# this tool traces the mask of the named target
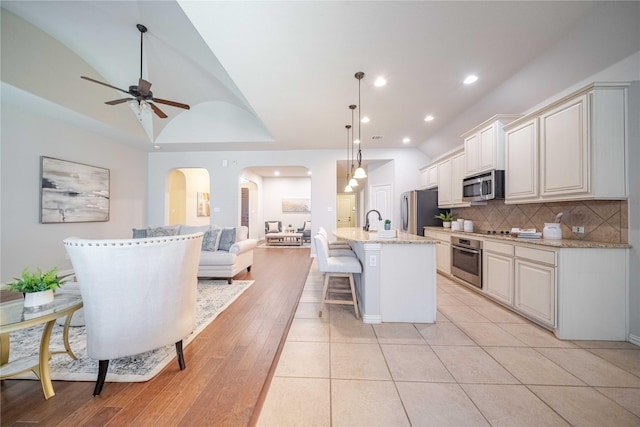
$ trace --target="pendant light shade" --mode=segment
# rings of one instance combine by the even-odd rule
[[[356,72],[355,77],[358,81],[358,141],[359,141],[357,158],[358,162],[358,167],[354,173],[354,178],[359,179],[363,179],[367,177],[366,173],[362,167],[362,153],[361,146],[362,148],[361,129],[361,103],[361,80],[365,76],[364,72]]]
[[[349,186],[352,187],[357,187],[359,185],[357,179],[354,177],[352,177],[349,182]]]
[[[351,186],[350,185],[346,185],[348,186],[345,186],[344,191],[345,193],[349,193],[354,191],[353,190]]]

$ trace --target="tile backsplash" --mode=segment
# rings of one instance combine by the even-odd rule
[[[474,221],[474,231],[479,232],[510,230],[515,227],[524,228],[535,228],[541,232],[545,222],[554,222],[557,214],[563,212],[561,223],[562,235],[564,239],[570,239],[616,243],[628,243],[628,209],[626,200],[613,200],[581,201],[506,205],[503,200],[492,200],[483,205],[452,209],[455,217]],[[584,234],[572,233],[572,226],[582,226],[585,230]]]

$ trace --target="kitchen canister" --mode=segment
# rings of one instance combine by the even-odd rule
[[[457,221],[455,221],[451,223],[451,230],[454,231],[462,231],[462,225]]]
[[[464,223],[464,229],[463,227],[464,232],[473,232],[474,227],[473,225],[473,221],[469,220],[465,220]]]
[[[543,239],[557,240],[562,239],[562,232],[560,227],[560,223],[544,223],[543,234]]]

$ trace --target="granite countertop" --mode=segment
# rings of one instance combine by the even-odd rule
[[[552,247],[557,248],[608,248],[619,249],[630,248],[631,245],[624,243],[617,243],[590,241],[567,239],[558,240],[540,239],[532,239],[518,238],[511,235],[491,235],[484,233],[472,232],[472,233],[456,231],[451,231],[451,228],[437,227],[423,227],[431,231],[446,232],[459,237],[469,236],[480,237],[486,240],[507,241],[528,244]]]
[[[344,240],[368,243],[397,244],[411,244],[415,243],[420,244],[437,244],[439,241],[426,237],[397,231],[397,237],[388,238],[380,237],[377,232],[366,232],[360,228],[354,227],[352,228],[339,228],[333,231],[333,234],[337,237]]]

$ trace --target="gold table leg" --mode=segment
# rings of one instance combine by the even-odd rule
[[[9,358],[10,344],[9,333],[2,333],[4,334],[0,334],[0,365],[3,365],[8,363]]]
[[[45,398],[48,399],[56,394],[55,393],[51,381],[49,367],[49,358],[50,360],[49,345],[50,339],[53,327],[55,323],[55,319],[46,323],[41,340],[39,356],[39,370],[40,374],[39,376]]]

